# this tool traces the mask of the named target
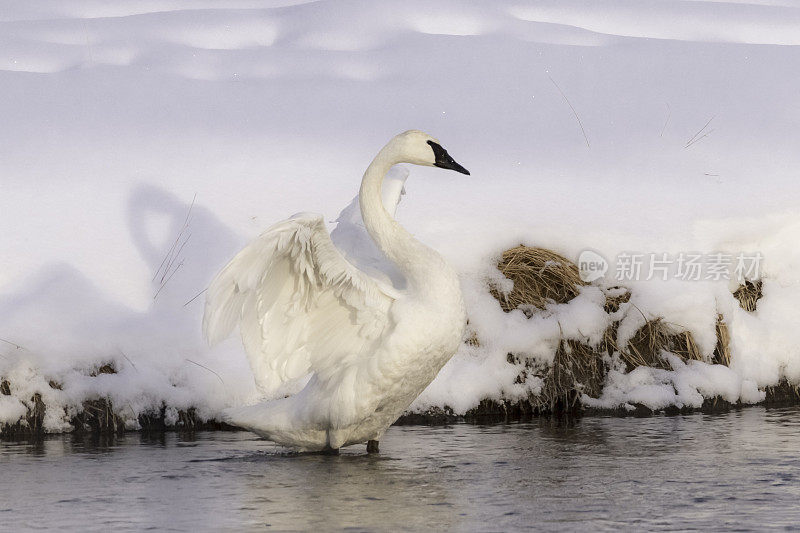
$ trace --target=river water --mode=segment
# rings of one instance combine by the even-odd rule
[[[765,409],[756,407],[717,415],[698,414],[641,418],[589,417],[570,423],[546,421],[507,425],[393,426],[383,438],[380,455],[365,455],[363,445],[346,449],[338,456],[291,454],[246,432],[202,432],[192,435],[173,433],[150,436],[134,433],[107,440],[58,435],[32,442],[0,442],[0,529],[53,528],[73,530],[315,530],[386,531],[459,530],[463,531],[668,529],[719,530],[794,530],[800,523],[800,409]]]

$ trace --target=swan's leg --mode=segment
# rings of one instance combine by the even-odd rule
[[[367,453],[378,453],[379,451],[379,441],[377,440],[369,440],[367,443],[367,450],[366,448]]]
[[[339,455],[339,450],[340,449],[336,448],[327,447],[325,448],[319,452],[322,455]]]

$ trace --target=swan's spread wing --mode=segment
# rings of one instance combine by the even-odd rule
[[[269,229],[240,252],[215,278],[208,289],[203,326],[207,340],[212,344],[226,337],[239,325],[244,345],[259,386],[265,393],[273,393],[313,372],[319,372],[370,352],[376,347],[389,322],[389,309],[397,294],[392,287],[373,279],[350,264],[334,246],[320,215],[300,214]]]

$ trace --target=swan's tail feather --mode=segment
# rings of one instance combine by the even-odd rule
[[[319,451],[328,446],[328,438],[327,431],[308,427],[295,418],[288,414],[284,404],[286,399],[269,401],[247,406],[229,408],[222,411],[221,417],[224,422],[252,432],[268,440],[303,451]]]
[[[229,408],[222,411],[221,417],[224,422],[238,427],[252,431],[268,438],[268,433],[275,425],[275,417],[270,416],[274,410],[270,408],[272,402],[264,402],[258,404],[247,406]]]

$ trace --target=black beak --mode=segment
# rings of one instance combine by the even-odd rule
[[[435,155],[435,166],[440,168],[453,170],[463,174],[470,175],[470,172],[454,160],[447,152],[447,151],[438,144],[432,141],[428,141],[428,143],[432,148]]]

